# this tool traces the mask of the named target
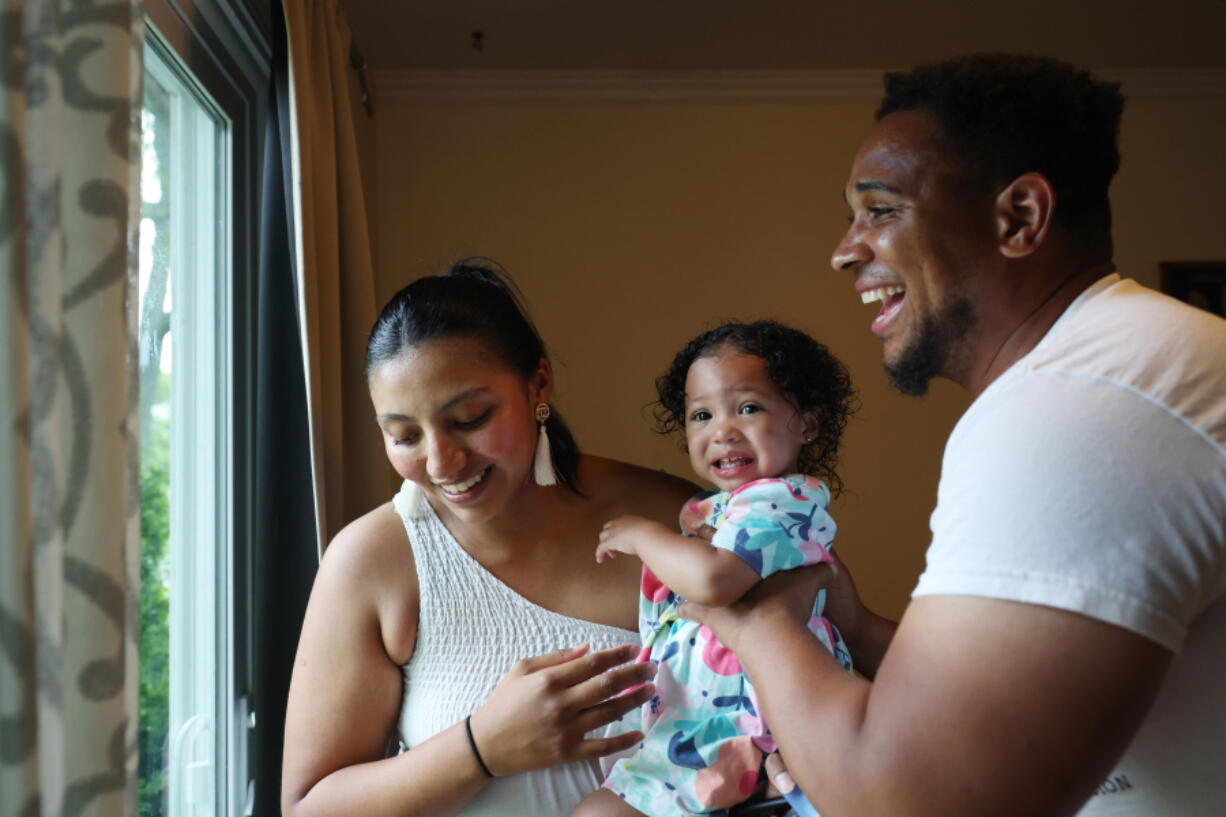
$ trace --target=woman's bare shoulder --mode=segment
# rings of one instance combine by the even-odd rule
[[[335,535],[325,550],[320,570],[356,572],[367,578],[371,572],[377,573],[387,568],[389,563],[401,560],[407,553],[411,555],[407,533],[403,523],[390,500],[350,522]]]
[[[369,610],[377,619],[385,648],[395,661],[411,651],[415,633],[418,592],[416,572],[411,546],[403,521],[389,501],[352,521],[336,534],[324,553],[316,583],[325,587],[327,598],[338,604]]]
[[[699,490],[693,483],[664,471],[651,469],[616,460],[589,455],[584,457],[581,466],[581,489],[604,507],[608,516],[635,514],[675,524],[680,505]]]

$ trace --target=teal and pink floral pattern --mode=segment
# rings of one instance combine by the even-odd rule
[[[635,713],[623,717],[624,729],[642,728],[646,736],[638,751],[614,764],[604,785],[647,815],[718,814],[747,798],[757,784],[763,757],[776,749],[752,688],[734,653],[723,646],[707,627],[677,617],[676,608],[682,600],[643,566],[640,602],[640,631],[644,646],[638,660],[657,663],[656,696]],[[706,492],[687,502],[681,513],[681,529],[694,536],[707,527],[713,529],[712,546],[734,552],[764,578],[781,570],[828,561],[836,525],[827,512],[830,490],[818,480],[801,474],[752,481],[731,492]],[[808,626],[849,672],[851,658],[836,629],[822,617],[824,594],[819,594]]]

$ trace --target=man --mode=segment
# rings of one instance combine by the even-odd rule
[[[976,398],[947,441],[925,572],[897,626],[863,609],[846,574],[834,578],[828,607],[866,678],[849,676],[811,640],[796,614],[812,591],[780,578],[732,608],[686,607],[682,613],[705,622],[737,653],[753,682],[792,776],[825,817],[845,815],[1202,815],[1220,812],[1226,792],[1226,323],[1114,275],[1107,188],[1119,162],[1116,139],[1123,102],[1117,88],[1061,63],[1037,58],[976,56],[889,76],[875,126],[855,158],[845,195],[854,217],[831,260],[867,302],[882,302],[871,329],[882,341],[886,372],[903,392],[922,395],[933,376],[955,380]]]

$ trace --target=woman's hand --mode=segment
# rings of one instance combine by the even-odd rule
[[[639,516],[625,515],[606,522],[599,535],[599,544],[596,550],[596,562],[601,563],[607,558],[614,558],[620,553],[637,555],[637,543],[646,537],[663,534],[667,535],[673,532],[660,523]]]
[[[470,723],[480,755],[493,775],[500,776],[559,764],[592,759],[627,749],[643,739],[643,733],[636,731],[609,738],[585,738],[585,734],[611,722],[646,702],[655,694],[654,685],[647,683],[655,674],[655,665],[649,662],[627,664],[639,653],[635,644],[590,653],[587,644],[519,661],[497,686],[483,705],[472,715]]]

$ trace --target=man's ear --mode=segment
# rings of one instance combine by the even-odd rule
[[[529,379],[529,392],[533,405],[544,402],[549,404],[552,394],[553,379],[551,367],[548,360],[542,356],[539,362],[538,368]]]
[[[1048,179],[1041,174],[1030,172],[1017,177],[998,194],[995,204],[995,212],[998,244],[1003,255],[1009,258],[1021,258],[1034,252],[1045,240],[1053,220],[1056,201],[1054,189]]]

